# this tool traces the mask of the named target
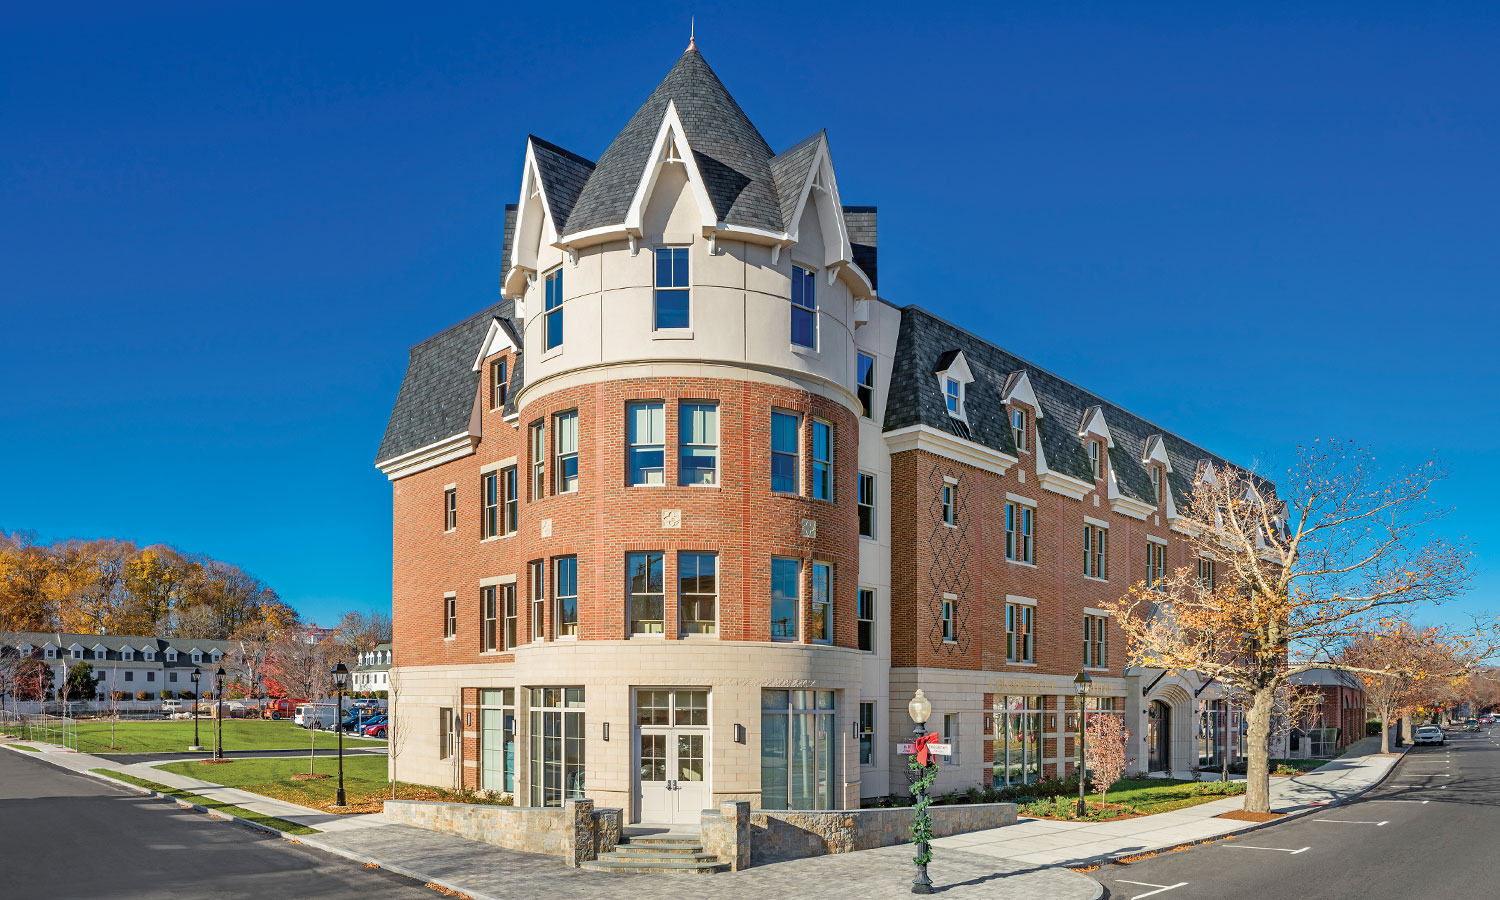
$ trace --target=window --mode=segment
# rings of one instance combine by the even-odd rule
[[[177,652],[174,650],[167,650],[166,659],[169,662],[176,662],[177,658]],[[150,650],[145,650],[145,657],[146,661],[154,661],[154,651]]]
[[[1083,663],[1085,667],[1104,668],[1108,667],[1107,654],[1107,616],[1084,615],[1084,656]]]
[[[1025,604],[1007,603],[1006,608],[1006,632],[1007,662],[1033,662],[1033,624],[1034,608],[1030,605]]]
[[[858,636],[858,649],[867,652],[873,652],[873,639],[875,592],[870,589],[859,589],[858,594],[857,606]]]
[[[1101,460],[1101,448],[1100,441],[1096,439],[1091,439],[1089,443],[1089,454],[1091,465],[1091,470],[1095,479],[1102,477]]]
[[[530,805],[538,807],[561,807],[565,799],[579,799],[584,796],[585,784],[584,754],[585,692],[582,687],[530,688]]]
[[[508,371],[507,360],[501,359],[491,364],[491,410],[502,410],[506,404],[508,392]]]
[[[444,531],[452,531],[456,529],[457,521],[457,499],[456,488],[449,488],[444,490]]]
[[[992,785],[999,786],[1031,783],[1041,778],[1042,724],[1041,697],[996,696],[994,706],[994,731]]]
[[[71,659],[80,660],[83,658],[83,651],[81,647],[75,647],[70,650]]]
[[[832,440],[831,436],[832,426],[828,423],[818,420],[812,420],[812,476],[811,495],[816,499],[832,501],[832,475],[831,466]]]
[[[773,557],[771,561],[771,640],[795,641],[798,637],[800,562],[796,559]]]
[[[1014,406],[1011,411],[1011,420],[1012,436],[1018,451],[1027,451],[1027,439],[1026,424],[1027,414],[1025,410]]]
[[[791,285],[791,343],[808,348],[817,349],[817,309],[815,279],[814,272],[793,265]]]
[[[578,589],[577,585],[578,561],[576,555],[555,558],[555,579],[554,583],[557,617],[556,635],[560,637],[578,635]]]
[[[544,579],[544,563],[539,559],[528,564],[530,597],[531,601],[531,640],[537,642],[545,641],[546,599]]]
[[[481,587],[481,652],[493,651],[497,649],[497,627],[498,623],[497,608],[497,588],[493,586]]]
[[[534,502],[544,497],[546,488],[545,473],[545,462],[547,451],[544,422],[536,422],[529,427],[529,441],[531,456],[531,489],[530,500]]]
[[[664,405],[660,402],[648,402],[627,404],[627,446],[629,485],[660,485],[664,483]]]
[[[679,483],[683,485],[713,485],[717,483],[718,443],[718,408],[715,403],[680,403],[679,410]]]
[[[860,702],[859,707],[859,756],[861,765],[873,765],[875,706],[874,702]]]
[[[950,595],[945,595],[942,601],[941,610],[942,640],[946,642],[954,642],[956,638],[956,613],[957,599]]]
[[[557,480],[556,489],[557,493],[568,493],[577,491],[579,486],[578,447],[578,414],[575,410],[555,415],[554,420],[557,459],[555,467]]]
[[[1147,572],[1148,586],[1154,590],[1158,589],[1165,576],[1165,545],[1148,540],[1147,545]]]
[[[832,643],[831,565],[814,562],[811,566],[811,584],[808,640],[820,643]]]
[[[1090,524],[1085,524],[1083,528],[1083,572],[1085,576],[1103,580],[1107,579],[1107,541],[1108,529]]]
[[[793,690],[762,690],[761,808],[766,809],[816,810],[833,808],[838,776],[836,763],[840,738],[836,724],[835,694],[831,691]]]
[[[156,671],[147,671],[146,673],[148,682],[155,682]]]
[[[874,538],[875,490],[875,475],[861,472],[858,476],[858,494],[857,499],[859,536],[866,538]]]
[[[866,418],[873,418],[874,378],[874,358],[866,353],[857,353],[857,396],[861,405],[862,416]]]
[[[201,663],[201,652],[197,651],[193,651],[191,655],[192,661],[195,665]]]
[[[444,596],[444,637],[448,638],[456,636],[456,595],[449,594]]]
[[[659,552],[630,553],[627,557],[627,574],[628,608],[631,634],[663,635],[664,631],[664,587],[663,554]]]
[[[517,469],[513,466],[505,469],[500,473],[504,493],[503,497],[504,505],[504,518],[503,525],[505,534],[514,534],[518,529],[518,476]]]
[[[124,680],[128,682],[133,681],[134,672],[128,669],[124,674]]]
[[[949,414],[956,417],[963,416],[961,390],[960,382],[953,378],[944,378],[944,388],[946,407]]]
[[[943,735],[942,742],[950,745],[951,753],[946,761],[949,766],[957,766],[959,762],[960,720],[959,714],[951,713],[943,715]]]
[[[1150,470],[1152,485],[1153,500],[1159,507],[1163,503],[1161,479],[1161,467],[1153,465]]]
[[[452,754],[452,726],[454,719],[451,708],[439,708],[438,732],[439,740],[439,759],[449,759]]]
[[[515,759],[516,746],[515,697],[513,688],[499,689],[485,689],[480,691],[481,714],[480,719],[481,789],[514,793]]]
[[[178,680],[178,673],[174,671],[169,673],[169,681],[175,684]],[[103,681],[107,673],[103,672],[99,672],[99,680]]]
[[[123,661],[133,661],[134,650],[126,649],[120,652],[120,659]]]
[[[945,482],[941,489],[941,512],[943,524],[951,527],[956,525],[956,512],[955,485]]]
[[[799,467],[799,445],[800,417],[793,413],[773,411],[771,415],[772,432],[771,486],[772,492],[798,494]]]
[[[499,473],[492,471],[481,475],[482,518],[481,523],[481,539],[496,537],[500,533],[499,514]]]
[[[712,634],[716,633],[717,558],[715,553],[685,553],[679,553],[678,564],[679,592],[679,631],[683,634]]]
[[[1198,578],[1200,585],[1205,591],[1212,591],[1215,581],[1215,561],[1211,559],[1200,557],[1198,560]]]
[[[544,334],[544,350],[551,350],[563,344],[562,271],[561,267],[545,277]]]
[[[690,326],[689,248],[685,247],[658,248],[655,252],[656,266],[654,316],[654,329],[684,329]]]
[[[1006,556],[1008,560],[1030,564],[1034,564],[1033,541],[1035,512],[1031,507],[1009,501],[1006,505]]]

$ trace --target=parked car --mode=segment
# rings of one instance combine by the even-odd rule
[[[1463,727],[1463,730],[1468,731],[1478,731],[1479,725],[1479,720],[1472,718],[1465,720]]]
[[[1493,724],[1493,718],[1489,716],[1481,716],[1478,720],[1479,724],[1486,725]]]
[[[1413,740],[1413,744],[1433,744],[1446,745],[1446,736],[1440,726],[1429,724],[1416,727]]]
[[[387,731],[387,716],[381,715],[368,721],[365,726],[363,733],[367,736],[385,738]]]

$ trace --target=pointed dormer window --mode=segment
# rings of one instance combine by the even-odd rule
[[[1089,442],[1089,454],[1092,472],[1095,479],[1102,477],[1102,461],[1101,442],[1097,439],[1091,439]]]
[[[1152,465],[1150,470],[1152,483],[1152,489],[1154,502],[1159,506],[1162,504],[1162,489],[1161,468],[1157,465]]]
[[[1025,409],[1013,405],[1010,415],[1013,440],[1018,451],[1027,452],[1027,413]]]
[[[945,378],[945,387],[946,408],[950,415],[960,418],[963,414],[962,405],[962,384],[955,378]]]
[[[944,401],[945,409],[949,416],[967,424],[967,396],[968,386],[975,380],[961,350],[949,350],[939,360],[936,373]]]

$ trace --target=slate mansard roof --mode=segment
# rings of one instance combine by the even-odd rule
[[[886,432],[917,425],[929,426],[1012,456],[1017,454],[1004,399],[1007,388],[1025,372],[1042,411],[1034,425],[1048,468],[1091,484],[1094,480],[1085,440],[1079,436],[1086,410],[1100,407],[1114,444],[1108,456],[1122,495],[1154,506],[1150,474],[1143,461],[1150,438],[1160,436],[1171,464],[1168,481],[1173,496],[1180,504],[1191,494],[1200,464],[1206,461],[1220,468],[1228,464],[1224,459],[1164,429],[917,306],[905,306],[902,315],[883,425]],[[975,379],[965,387],[964,406],[968,426],[948,415],[937,373],[946,369],[961,351]]]

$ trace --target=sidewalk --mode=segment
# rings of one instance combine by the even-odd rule
[[[1183,845],[1261,827],[1258,823],[1216,818],[1221,813],[1243,809],[1243,797],[1231,797],[1176,811],[1113,822],[1072,822],[1022,818],[1016,825],[941,838],[933,843],[938,852],[956,850],[1030,865],[1075,866]],[[1271,809],[1276,812],[1296,815],[1345,801],[1371,788],[1388,774],[1400,757],[1379,755],[1379,738],[1363,739],[1350,746],[1351,752],[1310,773],[1288,778],[1271,778]]]

